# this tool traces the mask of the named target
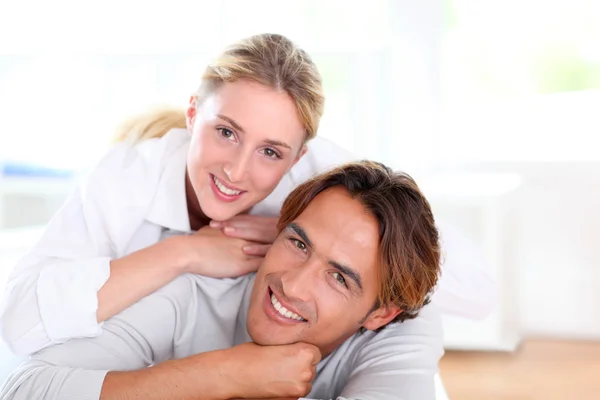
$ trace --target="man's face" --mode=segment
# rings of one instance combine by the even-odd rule
[[[359,201],[352,199],[344,188],[336,187],[325,190],[315,197],[302,214],[283,231],[272,246],[258,272],[252,294],[247,323],[248,332],[255,342],[262,345],[276,345],[303,342],[311,343],[319,347],[324,355],[328,354],[362,326],[368,329],[376,329],[393,319],[398,312],[384,308],[371,312],[377,297],[379,286],[377,275],[379,256],[379,227],[376,219],[367,212]]]

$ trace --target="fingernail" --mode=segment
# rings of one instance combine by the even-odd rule
[[[220,222],[218,221],[210,221],[210,226],[213,228],[218,228],[220,226]]]
[[[235,228],[231,227],[225,227],[224,230],[224,232],[229,233],[233,233],[235,230]]]

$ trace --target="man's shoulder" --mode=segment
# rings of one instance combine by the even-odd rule
[[[440,314],[434,305],[427,305],[416,318],[402,322],[390,324],[380,331],[357,332],[320,363],[317,369],[317,375],[310,397],[319,398],[334,398],[341,396],[352,398],[374,398],[389,399],[396,398],[399,389],[409,398],[433,398],[433,376],[437,373],[439,360],[443,354],[443,347]]]
[[[197,293],[197,286],[195,276],[191,274],[184,274],[179,276],[155,292],[154,295],[166,297],[178,302],[187,302]]]
[[[235,278],[213,278],[196,274],[187,273],[178,277],[160,289],[155,292],[155,295],[166,297],[179,304],[189,304],[193,303],[199,298],[205,298],[218,299],[236,292],[245,293],[247,289],[252,287],[255,275],[254,273]]]
[[[335,351],[343,355],[343,359],[352,363],[354,368],[358,368],[362,365],[367,365],[377,359],[412,367],[417,367],[422,363],[429,365],[438,361],[443,354],[443,332],[440,312],[434,304],[429,304],[421,310],[416,318],[401,322],[391,323],[379,331],[373,331],[357,332]]]

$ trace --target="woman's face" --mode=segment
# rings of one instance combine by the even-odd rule
[[[222,85],[199,105],[193,99],[187,112],[188,126],[192,135],[187,162],[188,175],[202,211],[211,220],[226,220],[252,207],[270,194],[275,188],[283,176],[300,158],[306,150],[304,144],[305,132],[292,99],[283,91],[277,91],[254,82],[240,80]]]

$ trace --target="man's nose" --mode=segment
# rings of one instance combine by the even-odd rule
[[[318,278],[318,266],[316,261],[309,261],[288,269],[282,276],[282,288],[285,295],[292,300],[295,300],[305,302],[312,300],[312,294]]]

